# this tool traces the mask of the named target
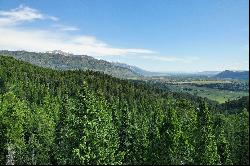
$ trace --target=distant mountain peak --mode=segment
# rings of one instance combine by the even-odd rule
[[[215,76],[215,77],[219,78],[236,79],[249,79],[249,71],[238,71],[226,70],[224,71],[223,71]]]
[[[73,54],[72,53],[61,51],[63,50],[55,50],[51,51],[47,51],[46,53],[57,54],[68,56]]]
[[[104,60],[98,60],[90,56],[84,55],[76,55],[66,52],[59,50],[58,50],[43,52],[37,53],[39,52],[17,51],[0,50],[0,55],[10,56],[15,58],[21,60],[28,62],[35,65],[56,69],[65,70],[73,70],[77,69],[86,70],[100,71],[118,78],[135,78],[140,77],[142,76],[128,68],[120,67],[113,64]]]

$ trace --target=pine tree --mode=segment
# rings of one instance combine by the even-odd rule
[[[197,129],[196,142],[196,156],[195,163],[205,165],[214,165],[219,164],[219,155],[218,155],[216,142],[214,134],[212,127],[212,122],[211,115],[208,109],[207,104],[206,102],[202,101],[197,111],[198,111],[198,121],[197,125],[198,125]]]
[[[236,164],[243,165],[249,165],[249,113],[245,108],[242,113],[238,114],[236,118],[235,135],[235,140],[234,144],[236,145],[235,150]]]
[[[1,118],[0,125],[1,126],[0,135],[1,144],[0,151],[0,160],[1,164],[17,164],[22,163],[22,158],[24,151],[25,147],[24,136],[24,131],[25,115],[27,108],[25,104],[18,99],[16,97],[12,92],[9,92],[5,94],[0,98],[0,120]]]
[[[91,92],[87,88],[85,84],[83,88],[78,93],[77,103],[76,110],[75,114],[79,121],[80,141],[79,146],[73,149],[75,159],[77,163],[82,164],[121,164],[122,155],[118,153],[117,149],[119,144],[117,137],[117,132],[113,126],[111,112],[108,112],[106,104],[104,100],[102,99],[95,98]]]

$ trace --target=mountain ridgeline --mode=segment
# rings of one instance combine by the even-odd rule
[[[102,60],[98,60],[92,57],[85,55],[75,55],[67,53],[60,51],[53,51],[45,53],[41,53],[22,51],[10,51],[2,50],[4,51],[0,51],[0,54],[13,57],[17,59],[25,61],[38,66],[52,68],[52,69],[69,70],[81,69],[82,70],[90,70],[103,72],[110,75],[120,78],[125,78],[130,79],[137,78],[141,76],[140,74],[128,68],[115,65],[112,63]]]
[[[249,80],[249,71],[234,71],[226,70],[220,73],[215,76],[216,78],[225,79],[236,79],[245,80]]]
[[[216,71],[208,71],[192,73],[174,72],[153,72],[142,69],[138,67],[129,65],[124,63],[113,62],[109,62],[104,60],[99,60],[87,55],[75,55],[58,50],[50,51],[43,53],[32,52],[24,51],[16,51],[0,50],[0,55],[10,56],[20,60],[22,60],[38,66],[44,67],[61,70],[74,70],[78,69],[85,70],[90,70],[102,72],[118,78],[127,79],[139,79],[145,77],[161,76],[182,75],[190,75],[211,76],[217,79],[237,79],[244,80],[249,79],[249,71],[231,71],[227,70],[222,72]]]
[[[192,165],[249,165],[249,112],[244,104],[246,99],[229,103],[222,107],[214,105],[201,98],[192,98],[180,93],[173,93],[159,89],[141,82],[119,79],[103,73],[87,70],[56,70],[34,66],[29,63],[6,56],[0,56],[0,164],[31,165],[68,165],[100,165],[132,165],[181,165],[185,164]]]
[[[168,73],[154,72],[148,71],[135,66],[133,66],[123,63],[113,62],[114,65],[130,69],[131,70],[140,75],[145,76],[165,76],[169,75]]]

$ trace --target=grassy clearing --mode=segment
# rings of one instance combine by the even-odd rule
[[[232,81],[226,80],[193,80],[195,81],[190,81],[176,82],[178,84],[192,84],[190,83],[199,84],[211,84],[226,83],[232,83]]]
[[[212,100],[218,101],[219,103],[223,103],[228,100],[231,100],[236,99],[243,96],[249,96],[249,93],[244,91],[236,91],[222,90],[214,89],[203,87],[198,87],[189,85],[181,84],[179,85],[170,85],[171,90],[178,92],[185,92],[202,97],[205,97]]]

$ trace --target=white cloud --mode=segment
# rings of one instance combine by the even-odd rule
[[[82,34],[74,35],[70,34],[69,31],[76,31],[81,30],[74,26],[64,25],[59,22],[55,24],[50,25],[51,29],[44,30],[38,27],[34,29],[30,29],[22,27],[22,23],[31,21],[48,20],[56,21],[60,20],[56,17],[44,14],[37,10],[23,5],[21,5],[17,8],[6,11],[0,11],[0,32],[1,36],[0,41],[0,49],[15,50],[23,50],[39,52],[43,52],[55,50],[60,50],[71,53],[76,54],[83,54],[92,56],[96,57],[111,56],[138,56],[141,58],[160,61],[167,62],[179,62],[188,63],[198,59],[195,57],[187,58],[183,58],[163,56],[156,55],[156,52],[148,49],[136,48],[119,48],[111,46],[93,36],[81,35]]]
[[[92,36],[80,35],[72,35],[67,32],[79,30],[77,27],[58,24],[51,25],[52,29],[50,30],[45,30],[38,28],[28,29],[21,26],[23,22],[42,20],[47,19],[55,21],[59,19],[56,17],[43,14],[37,10],[23,5],[21,5],[17,8],[6,11],[0,11],[0,32],[1,36],[0,41],[0,49],[16,50],[39,51],[43,52],[53,50],[60,50],[77,54],[86,54],[92,56],[111,56],[120,55],[143,54],[149,54],[155,52],[150,50],[145,49],[129,48],[118,48],[110,46],[104,42],[99,40]]]
[[[69,26],[60,24],[56,24],[51,26],[58,29],[61,31],[78,31],[79,29],[80,28],[73,26]]]
[[[155,60],[167,62],[179,62],[186,63],[190,63],[199,59],[198,57],[193,57],[183,58],[170,56],[166,56],[150,55],[145,55],[141,56],[142,58],[151,60]]]
[[[59,19],[59,18],[52,16],[47,16],[47,18],[54,21],[58,21]]]
[[[234,71],[241,70],[248,70],[249,68],[249,61],[247,60],[243,60],[245,61],[239,61],[232,63],[229,65],[221,65],[220,68],[222,70],[236,70]]]
[[[154,52],[146,49],[132,49],[118,48],[112,47],[103,42],[98,40],[94,37],[90,36],[78,35],[71,35],[64,33],[56,32],[52,31],[36,30],[21,30],[17,28],[0,28],[0,32],[1,36],[0,41],[0,49],[19,50],[37,51],[60,50],[77,54],[86,54],[92,56],[103,56],[110,55],[114,56],[117,55],[140,54],[149,54]]]
[[[8,26],[18,24],[29,21],[38,20],[49,19],[55,21],[56,21],[59,19],[53,16],[48,16],[41,13],[37,10],[23,5],[20,5],[18,8],[12,9],[8,11],[0,11],[0,26]]]

